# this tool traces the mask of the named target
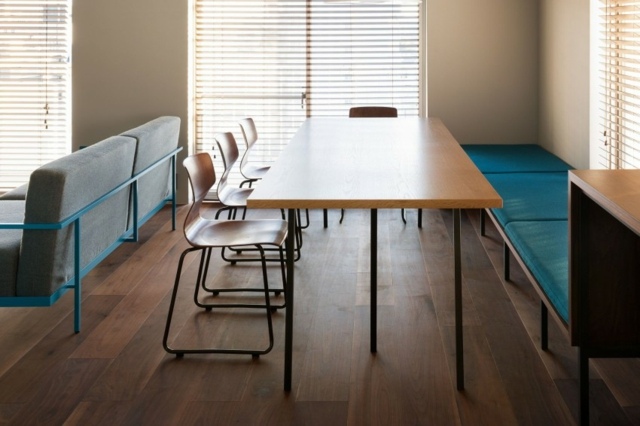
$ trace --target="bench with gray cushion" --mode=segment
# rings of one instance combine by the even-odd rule
[[[44,165],[32,173],[28,184],[20,187],[0,200],[0,306],[51,306],[69,289],[75,289],[75,332],[80,330],[80,279],[123,242],[130,241],[140,225],[169,201],[173,203],[173,215],[175,224],[175,157],[181,148],[177,148],[180,120],[176,117],[162,117],[130,131],[131,136],[114,136]],[[138,211],[138,220],[132,220],[132,211]]]
[[[174,152],[178,147],[180,124],[180,117],[163,116],[121,134],[136,139],[136,153],[133,172],[134,177],[141,174],[137,183],[138,192],[137,207],[138,212],[136,229],[144,223],[169,202],[173,203],[173,226],[175,230],[175,162],[167,162],[162,166],[146,171],[150,166]],[[129,226],[133,226],[133,217],[129,218]]]
[[[172,116],[162,116],[135,128],[126,131],[120,134],[136,139],[136,151],[133,172],[133,176],[140,175],[137,184],[137,204],[131,203],[132,211],[128,221],[128,226],[133,228],[134,240],[137,240],[137,229],[169,202],[173,203],[173,228],[175,229],[175,161],[171,156],[178,148],[180,125],[180,118]],[[0,200],[25,200],[29,184],[24,184],[0,196]],[[137,221],[134,221],[133,214],[134,204],[138,210]],[[158,162],[164,159],[168,160],[157,167],[152,167]]]

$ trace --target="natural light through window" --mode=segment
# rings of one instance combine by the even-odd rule
[[[599,88],[599,148],[597,154],[597,162],[599,167],[615,169],[640,169],[640,1],[608,0],[600,0],[598,9],[600,35],[598,54],[600,59],[598,66],[600,83]]]
[[[304,120],[311,116],[347,116],[349,108],[356,105],[383,105],[396,107],[400,115],[419,115],[422,89],[420,32],[422,19],[422,7],[419,2],[335,2],[294,0],[195,0],[194,27],[194,46],[192,54],[196,151],[211,151],[214,145],[213,136],[216,132],[233,131],[242,151],[243,145],[238,119],[253,117],[260,138],[250,159],[259,163],[272,163]]]
[[[70,98],[71,0],[23,0],[19,1],[4,1],[0,3],[0,193],[27,182],[32,171],[44,164],[70,152],[70,121],[71,103]]]

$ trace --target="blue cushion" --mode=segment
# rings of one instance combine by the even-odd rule
[[[462,145],[462,147],[471,159],[482,173],[501,173],[534,172],[558,172],[571,170],[572,167],[556,156],[538,145],[532,144],[522,144],[520,145]]]
[[[568,220],[568,172],[554,172],[552,173],[523,173],[501,174],[485,174],[487,179],[503,199],[503,207],[492,209],[493,214],[503,227],[512,221],[543,220]]]
[[[568,238],[568,221],[533,221],[510,222],[505,228],[505,232],[527,267],[536,279],[560,316],[568,322],[569,305],[568,300],[568,251],[569,247]]]

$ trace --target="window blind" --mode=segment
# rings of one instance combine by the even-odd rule
[[[253,117],[260,138],[252,152],[251,161],[268,164],[274,161],[307,116],[336,116],[347,117],[349,108],[358,105],[385,105],[398,107],[399,115],[419,115],[421,87],[420,46],[421,5],[416,1],[348,2],[293,0],[196,0],[194,18],[193,75],[196,151],[211,151],[214,146],[213,135],[217,132],[232,131],[243,153],[243,140],[237,121],[242,118]],[[216,170],[222,170],[222,162],[218,154],[214,160]],[[232,184],[240,181],[239,173],[234,173]]]
[[[615,169],[626,168],[640,168],[640,1],[618,0],[601,0],[600,14],[602,29],[602,38],[600,48],[600,75],[601,79],[600,94],[602,101],[600,111],[602,127],[600,132],[601,140],[598,162],[602,167]]]
[[[71,38],[70,19],[71,0],[8,0],[0,3],[0,193],[27,182],[32,171],[41,165],[68,153],[70,149],[70,59]]]

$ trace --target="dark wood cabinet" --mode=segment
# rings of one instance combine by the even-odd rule
[[[581,424],[588,420],[588,358],[619,357],[640,357],[640,170],[582,170],[569,172],[569,269],[570,336],[572,345],[578,346],[580,359]]]

